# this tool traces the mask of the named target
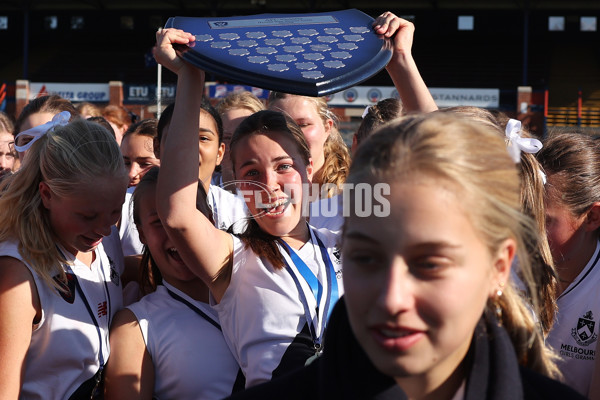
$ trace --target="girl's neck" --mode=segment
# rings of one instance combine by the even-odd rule
[[[577,277],[581,273],[595,253],[598,240],[595,235],[591,235],[589,239],[586,241],[586,245],[581,247],[579,251],[575,252],[573,251],[561,259],[555,260],[557,273],[559,280],[558,294],[560,295]]]
[[[291,247],[297,250],[301,249],[311,238],[309,228],[307,223],[305,219],[301,218],[297,226],[291,232],[286,235],[280,238],[287,243]]]
[[[465,377],[456,370],[447,380],[437,387],[433,388],[426,383],[417,382],[413,385],[407,385],[404,383],[400,385],[407,395],[408,399],[413,400],[451,400],[457,392],[465,379]]]
[[[95,251],[92,251],[88,252],[78,252],[75,255],[76,258],[83,263],[88,267],[91,268],[91,265],[95,258]]]
[[[81,252],[67,246],[62,245],[62,248],[76,259],[91,269],[91,265],[95,259],[96,254],[94,250],[87,252]]]
[[[199,184],[202,184],[207,195],[208,195],[210,189],[211,179],[210,177],[206,180],[199,179]]]

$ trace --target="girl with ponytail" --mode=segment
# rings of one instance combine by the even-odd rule
[[[317,398],[338,399],[400,398],[421,399],[582,399],[570,388],[552,378],[560,378],[551,350],[544,346],[543,335],[526,303],[532,300],[536,308],[539,293],[531,272],[531,256],[528,251],[537,238],[535,222],[521,212],[519,174],[502,138],[492,129],[451,115],[431,114],[403,118],[387,125],[366,140],[357,151],[347,182],[356,185],[387,185],[387,191],[379,203],[389,212],[365,216],[351,196],[350,216],[346,218],[342,236],[342,253],[344,264],[344,293],[331,316],[325,340],[326,348],[322,357],[302,370],[260,387],[252,388],[239,398],[276,398],[275,393],[293,393],[288,398]],[[523,283],[531,297],[526,300],[510,278],[511,263],[516,256],[519,260]]]

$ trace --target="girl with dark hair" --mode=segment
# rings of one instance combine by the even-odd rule
[[[120,148],[123,155],[124,162],[129,178],[129,185],[122,211],[122,215],[118,225],[122,248],[124,256],[130,256],[142,254],[143,246],[139,239],[139,235],[133,222],[131,202],[132,195],[137,185],[150,168],[160,165],[160,160],[155,157],[153,145],[157,136],[157,119],[145,119],[129,126],[129,127],[123,136]],[[127,301],[129,295],[127,290],[125,297]]]
[[[546,222],[549,243],[559,280],[557,303],[558,307],[557,320],[547,339],[548,343],[561,353],[559,365],[567,383],[584,395],[588,396],[594,364],[598,359],[595,349],[600,327],[598,320],[600,312],[600,243],[598,234],[600,225],[600,144],[590,136],[576,133],[558,133],[550,136],[537,156],[547,175],[545,198]]]
[[[196,191],[198,183],[198,121],[204,118],[200,112],[204,80],[204,72],[178,58],[173,47],[173,43],[187,43],[195,37],[176,29],[167,29],[157,33],[157,44],[154,51],[156,60],[178,75],[177,97],[167,139],[161,147],[162,167],[159,175],[157,210],[168,234],[184,261],[208,286],[217,310],[225,338],[245,375],[248,387],[304,365],[308,358],[320,353],[323,333],[330,310],[342,293],[339,255],[335,248],[337,236],[328,230],[316,230],[308,226],[302,204],[313,170],[310,153],[301,129],[288,116],[272,111],[260,111],[245,119],[234,133],[231,144],[232,164],[239,191],[244,194],[251,214],[246,230],[238,236],[216,229],[204,215],[196,210]]]
[[[145,296],[138,302],[131,304],[116,314],[111,327],[111,357],[106,368],[105,397],[113,400],[156,399],[220,399],[232,393],[239,368],[223,337],[216,312],[207,304],[209,299],[207,286],[185,265],[165,231],[156,210],[157,182],[159,167],[154,167],[147,172],[139,183],[133,195],[133,218],[145,247],[140,267],[141,273],[141,288]],[[203,187],[199,184],[198,201],[198,210],[208,217],[211,213]]]

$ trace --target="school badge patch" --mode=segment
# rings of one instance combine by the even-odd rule
[[[334,247],[332,253],[334,257],[333,263],[334,262],[337,266],[341,265],[341,250],[338,246]],[[341,268],[335,272],[337,281],[342,279],[342,270]]]
[[[591,310],[582,315],[584,316],[579,318],[577,323],[577,327],[572,329],[571,333],[573,337],[579,345],[583,346],[587,346],[597,340],[597,335],[594,331],[595,327],[595,322]]]
[[[61,297],[70,304],[74,304],[76,289],[75,291],[76,285],[76,278],[73,273],[68,273],[67,271],[66,276],[66,282],[60,279],[59,276],[52,277],[62,290],[57,290]]]
[[[337,246],[333,248],[332,254],[334,255],[335,259],[336,260],[334,260],[336,264],[341,264],[341,251]]]

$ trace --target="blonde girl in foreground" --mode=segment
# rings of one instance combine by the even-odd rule
[[[480,399],[579,399],[578,393],[551,378],[559,376],[552,354],[544,346],[541,333],[510,278],[511,261],[518,255],[521,268],[526,272],[531,266],[524,242],[525,238],[535,238],[535,224],[520,212],[518,172],[501,137],[488,128],[448,115],[431,115],[419,117],[407,117],[388,125],[370,137],[358,150],[348,180],[352,184],[389,185],[386,201],[389,213],[384,217],[351,215],[346,219],[343,234],[344,294],[330,317],[323,356],[309,366],[287,376],[241,393],[236,399],[270,398],[303,399]],[[535,298],[536,288],[530,274],[524,273],[526,286]]]
[[[110,354],[108,338],[110,323],[115,312],[122,307],[122,289],[120,278],[123,268],[122,261],[111,257],[119,243],[104,238],[117,231],[114,227],[120,216],[128,180],[117,142],[103,126],[80,119],[67,124],[70,114],[65,111],[55,116],[52,121],[21,133],[32,138],[24,147],[16,146],[18,151],[28,153],[21,168],[2,182],[0,204],[0,389],[3,399],[68,399],[89,398],[101,392],[97,386],[101,381],[103,368]]]

